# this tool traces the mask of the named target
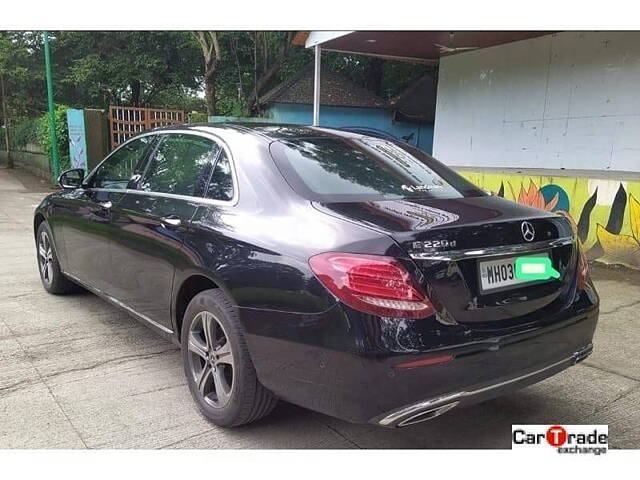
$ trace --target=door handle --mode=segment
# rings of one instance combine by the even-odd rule
[[[107,201],[105,202],[98,202],[98,204],[101,208],[106,209],[111,209],[113,204],[112,203],[111,201]]]
[[[168,217],[163,217],[161,218],[161,222],[176,227],[181,225],[181,219],[174,216],[166,216]]]

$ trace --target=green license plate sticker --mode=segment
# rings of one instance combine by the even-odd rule
[[[559,278],[560,274],[553,266],[549,257],[534,257],[528,256],[526,257],[520,257],[516,259],[515,268],[515,277],[520,280],[528,281],[539,280],[546,280],[552,278]]]

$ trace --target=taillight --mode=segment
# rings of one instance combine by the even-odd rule
[[[329,252],[310,257],[309,262],[312,269],[321,282],[344,303],[360,311],[380,316],[410,318],[423,318],[434,313],[433,306],[415,283],[407,270],[394,258],[384,256]]]
[[[586,285],[588,277],[588,261],[582,249],[580,243],[577,244],[578,252],[577,279],[577,285],[579,289],[584,289]]]

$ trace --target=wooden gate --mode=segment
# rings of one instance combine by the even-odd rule
[[[136,135],[141,132],[162,126],[178,124],[184,123],[185,115],[183,110],[173,110],[135,107],[113,106],[109,106],[109,119],[110,145],[112,150],[116,148],[121,144],[131,137]]]

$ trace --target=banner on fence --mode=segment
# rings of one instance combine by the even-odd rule
[[[69,139],[69,151],[71,168],[81,168],[87,171],[87,157],[86,134],[85,129],[84,114],[83,110],[75,109],[67,109],[67,119]]]

